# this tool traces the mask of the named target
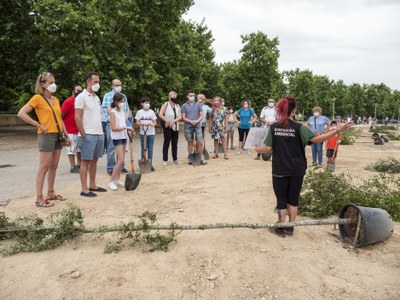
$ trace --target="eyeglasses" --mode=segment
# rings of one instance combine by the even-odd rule
[[[46,79],[43,79],[43,77],[54,76],[49,72],[43,72],[40,76],[40,82],[46,82]]]

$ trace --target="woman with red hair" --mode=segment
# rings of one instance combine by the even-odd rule
[[[255,150],[259,153],[266,153],[273,150],[272,163],[272,172],[273,186],[277,202],[278,222],[285,222],[288,209],[290,223],[295,221],[297,215],[299,202],[299,197],[307,167],[307,163],[305,153],[305,146],[314,143],[320,143],[351,127],[351,123],[340,126],[334,131],[319,135],[315,134],[304,125],[298,123],[293,120],[296,113],[296,102],[294,97],[289,96],[279,100],[276,106],[276,123],[272,124],[268,132],[267,137],[264,142],[265,146]],[[289,235],[293,235],[293,227],[287,227],[285,228],[275,228],[275,233],[282,237]]]

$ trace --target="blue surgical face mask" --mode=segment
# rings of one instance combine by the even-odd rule
[[[195,102],[195,96],[190,96],[189,99],[189,101],[193,102],[194,100]]]
[[[312,114],[316,117],[320,116],[319,115],[319,112],[315,112]]]
[[[146,111],[147,110],[150,108],[150,103],[144,103],[143,107]]]

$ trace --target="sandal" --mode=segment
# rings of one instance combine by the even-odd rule
[[[40,201],[36,201],[36,206],[38,207],[42,207],[46,208],[50,207],[54,205],[54,202],[50,201],[49,202],[46,198],[46,200]]]
[[[224,156],[224,159],[227,159],[225,160],[229,159],[228,155],[226,153]]]
[[[214,159],[218,158],[218,154],[217,153],[213,153],[215,154],[211,157]]]
[[[47,195],[46,201],[47,200],[53,200],[60,201],[64,201],[67,199],[63,197],[63,196],[59,194],[55,194],[54,191],[49,191]]]

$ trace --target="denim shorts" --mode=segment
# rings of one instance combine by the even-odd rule
[[[228,130],[233,132],[233,130],[234,132],[236,128],[235,124],[228,124]]]
[[[77,144],[81,151],[81,159],[84,160],[89,160],[87,161],[93,160],[94,157],[100,158],[103,156],[104,144],[104,135],[92,135],[88,134],[83,141],[82,136],[78,136]]]
[[[114,147],[122,145],[126,145],[127,143],[127,139],[118,139],[114,140],[114,139],[112,140],[113,142]]]
[[[52,152],[59,149],[63,149],[58,139],[58,133],[48,133],[46,134],[38,134],[38,141],[39,151],[50,152]]]
[[[196,126],[196,125],[194,126],[190,126],[186,127],[185,125],[185,135],[186,141],[193,141],[193,137],[194,131],[196,134],[196,140],[201,141],[203,140],[203,136],[201,128],[201,126]]]

